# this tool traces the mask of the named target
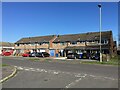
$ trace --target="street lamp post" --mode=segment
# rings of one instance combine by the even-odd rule
[[[101,13],[102,9],[101,8],[101,4],[98,5],[100,12],[100,62],[102,62],[102,56],[101,43],[101,35],[102,23],[102,17]]]

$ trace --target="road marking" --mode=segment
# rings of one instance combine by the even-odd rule
[[[95,79],[106,79],[113,80],[117,80],[117,79],[109,77],[100,76],[90,75],[84,73],[80,74],[82,73],[76,73],[66,72],[53,70],[48,70],[37,68],[24,67],[20,66],[13,66],[20,70],[30,71],[41,72],[50,73],[56,75],[60,74],[61,72],[63,74],[74,75],[74,77],[78,78],[83,78],[87,76],[92,77]],[[79,81],[79,79],[75,81],[79,82],[77,81]],[[82,79],[80,79],[80,80],[81,80]]]
[[[104,79],[115,80],[119,80],[114,78],[101,76],[90,75],[88,76],[98,79]]]
[[[33,68],[28,68],[31,69],[35,69]]]
[[[65,88],[69,88],[77,83],[81,80],[83,79],[81,78],[84,78],[88,75],[86,74],[83,75],[79,74],[75,74],[75,78],[76,77],[79,79],[77,79],[73,82],[72,82],[66,86],[65,87]],[[80,78],[78,78],[78,77],[79,77]]]
[[[23,70],[23,68],[22,67],[18,67],[18,69]]]
[[[54,72],[55,75],[56,73],[56,75],[60,73],[56,72]]]
[[[34,70],[29,70],[32,71],[37,71],[33,69]]]
[[[29,71],[29,69],[25,69],[23,70]]]
[[[35,70],[40,71],[39,67],[38,69]]]

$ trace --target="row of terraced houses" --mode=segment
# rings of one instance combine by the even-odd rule
[[[15,50],[20,53],[31,52],[47,52],[51,55],[49,56],[57,56],[55,55],[62,56],[66,56],[67,54],[67,53],[71,52],[75,52],[79,53],[84,52],[90,52],[88,53],[99,52],[100,50],[100,33],[98,32],[89,32],[87,33],[75,34],[59,35],[40,36],[36,37],[31,37],[23,38],[19,40],[15,43]],[[103,31],[105,32],[101,32],[101,37],[102,37],[101,41],[102,53],[112,55],[116,54],[117,49],[116,46],[116,41],[113,40],[113,36],[112,31]]]

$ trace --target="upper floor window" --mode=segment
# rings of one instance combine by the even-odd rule
[[[72,46],[73,45],[77,44],[77,42],[71,42]]]
[[[45,42],[42,44],[49,44],[49,42]]]
[[[25,44],[22,43],[20,44],[19,45],[19,46],[23,46]]]
[[[56,42],[54,42],[54,44],[59,44]]]
[[[42,43],[39,43],[39,45],[42,45]]]
[[[19,44],[16,45],[19,46]]]
[[[85,41],[80,41],[80,43],[85,43]]]
[[[34,44],[36,43],[31,43],[32,46],[36,45]]]
[[[64,42],[60,42],[60,45],[65,45],[65,43]]]
[[[104,44],[108,44],[108,40],[104,40]]]
[[[104,44],[104,40],[101,40],[101,43]]]
[[[50,43],[48,42],[40,42],[39,45],[48,44]]]
[[[101,43],[104,44],[108,44],[108,40],[101,40]]]

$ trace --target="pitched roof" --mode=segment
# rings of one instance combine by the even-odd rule
[[[48,36],[44,36],[32,37],[23,38],[17,41],[16,43],[29,43],[42,42],[48,42],[52,39],[54,39],[52,38],[56,35],[50,35]]]
[[[58,37],[53,41],[56,42],[60,42],[73,41],[79,41],[92,40],[99,40],[100,32],[87,32],[89,33],[75,34],[62,35],[58,35]],[[105,32],[101,32],[101,37],[105,39],[108,39],[109,37],[112,33],[112,31],[103,31]]]
[[[14,47],[14,43],[6,42],[0,42],[0,46],[9,47]]]

